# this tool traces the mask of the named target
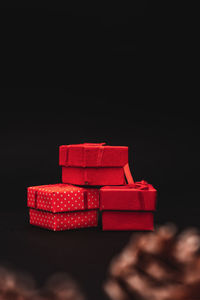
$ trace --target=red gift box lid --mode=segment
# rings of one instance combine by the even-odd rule
[[[34,208],[46,211],[54,212],[58,212],[75,211],[82,210],[95,209],[99,207],[99,190],[96,188],[87,188],[75,186],[67,184],[53,184],[51,185],[45,185],[28,187],[27,192],[27,203],[28,207]]]
[[[59,165],[63,166],[86,167],[122,167],[128,163],[128,146],[108,146],[103,143],[96,144],[92,143],[83,143],[85,144],[63,145],[59,146]]]
[[[144,211],[154,211],[156,208],[156,195],[157,191],[152,185],[143,180],[144,181],[137,182],[132,184],[121,186],[105,186],[100,189],[100,210],[121,210]]]

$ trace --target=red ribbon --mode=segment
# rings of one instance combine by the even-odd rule
[[[126,185],[130,188],[133,188],[141,190],[148,190],[149,188],[149,184],[144,180],[137,182],[133,184],[130,184]]]
[[[87,146],[99,146],[98,150],[97,161],[97,166],[101,166],[101,163],[104,149],[103,145],[105,145],[105,143],[86,143],[82,144],[83,146],[83,167],[86,167],[86,151],[85,151]]]
[[[87,146],[99,146],[99,149],[97,157],[97,166],[101,166],[102,157],[103,155],[104,148],[103,146],[107,143],[84,143],[82,144],[76,144],[82,146],[83,146],[83,167],[86,167],[86,151],[85,151]],[[66,149],[65,165],[68,166],[70,166],[69,157],[69,150],[71,146],[72,145],[68,145]]]
[[[35,197],[34,201],[35,199],[34,208],[37,208],[37,202],[38,198],[37,200],[38,196],[38,191],[36,189],[35,194],[35,196],[34,199]]]
[[[68,166],[69,164],[69,150],[70,146],[69,144],[66,148],[66,152],[65,161],[65,166]]]
[[[86,146],[99,146],[98,150],[97,161],[97,166],[101,166],[101,163],[104,149],[103,145],[105,145],[105,143],[100,143],[96,144],[92,143],[84,143],[83,146],[83,167],[86,167],[86,150],[85,152]],[[84,172],[84,183],[85,185],[89,185],[89,183],[87,175],[87,169],[85,169]]]
[[[124,174],[128,184],[134,184],[134,182],[129,166],[128,162],[124,167]]]
[[[136,182],[132,184],[128,184],[124,185],[116,186],[117,189],[132,189],[143,190],[147,190],[149,189],[149,185],[146,181],[142,180],[143,181]]]
[[[138,192],[138,198],[140,203],[141,209],[141,210],[145,210],[145,203],[142,191],[150,189],[149,188],[149,186],[147,182],[143,180],[132,184],[128,184],[123,186],[117,186],[117,189],[136,189]]]
[[[87,210],[88,208],[88,202],[87,191],[85,190],[83,194],[84,194],[84,209]]]
[[[145,204],[144,197],[142,191],[150,189],[149,188],[148,183],[146,181],[142,180],[142,181],[129,185],[129,188],[133,188],[138,190],[138,198],[140,203],[141,209],[141,210],[145,210]]]

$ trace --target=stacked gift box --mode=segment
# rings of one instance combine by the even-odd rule
[[[128,147],[112,146],[107,146],[106,147],[104,143],[100,144],[90,144],[70,145],[66,145],[60,146],[59,151],[59,164],[62,168],[62,183],[69,183],[77,185],[97,186],[114,185],[121,185],[125,184],[124,171],[124,167],[128,162]]]
[[[30,223],[34,225],[57,231],[88,227],[97,227],[99,215],[102,220],[102,230],[153,230],[155,205],[156,199],[156,191],[153,186],[144,181],[134,183],[128,164],[128,147],[122,146],[107,146],[103,143],[99,144],[86,144],[68,145],[59,146],[59,164],[62,169],[62,183],[47,185],[28,187],[27,197],[27,201],[29,209]]]
[[[89,189],[82,187],[75,186],[66,184],[55,184],[53,185],[49,185],[29,187],[28,190],[28,203],[30,219],[31,224],[35,225],[56,231],[61,230],[98,226],[98,213],[97,209],[99,208],[99,190],[93,188]]]
[[[155,211],[156,199],[156,191],[153,186],[144,181],[143,181],[123,186],[108,186],[101,188],[100,193],[100,208],[102,212],[102,226],[103,230],[153,230],[154,226],[154,218],[153,211]]]

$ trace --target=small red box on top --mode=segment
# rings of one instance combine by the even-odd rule
[[[59,165],[62,166],[62,182],[67,183],[79,185],[94,185],[98,186],[107,185],[120,185],[125,184],[124,171],[124,167],[128,162],[128,147],[122,146],[106,146],[102,143],[103,144],[92,144],[84,143],[86,144],[70,145],[63,145],[59,147]]]

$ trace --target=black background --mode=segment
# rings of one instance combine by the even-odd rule
[[[55,272],[61,271],[68,272],[79,282],[89,299],[106,299],[101,289],[108,265],[113,255],[119,252],[130,236],[131,232],[102,232],[96,229],[54,233],[29,226],[26,205],[26,190],[27,186],[61,182],[61,171],[58,165],[58,145],[87,142],[105,142],[111,145],[128,145],[130,166],[135,180],[145,179],[158,189],[158,207],[155,217],[156,224],[174,222],[180,229],[190,226],[200,227],[199,214],[198,172],[199,154],[198,148],[199,130],[199,118],[196,103],[195,53],[196,48],[193,36],[195,24],[189,23],[188,14],[182,15],[182,7],[164,8],[154,8],[141,1],[130,10],[122,8],[108,9],[94,8],[93,13],[86,7],[64,9],[44,8],[5,8],[1,10],[3,27],[2,50],[2,82],[7,81],[0,91],[1,106],[0,117],[1,143],[1,166],[0,170],[1,192],[0,234],[1,238],[0,262],[21,270],[27,271],[36,278],[38,284],[43,284],[46,278]]]

